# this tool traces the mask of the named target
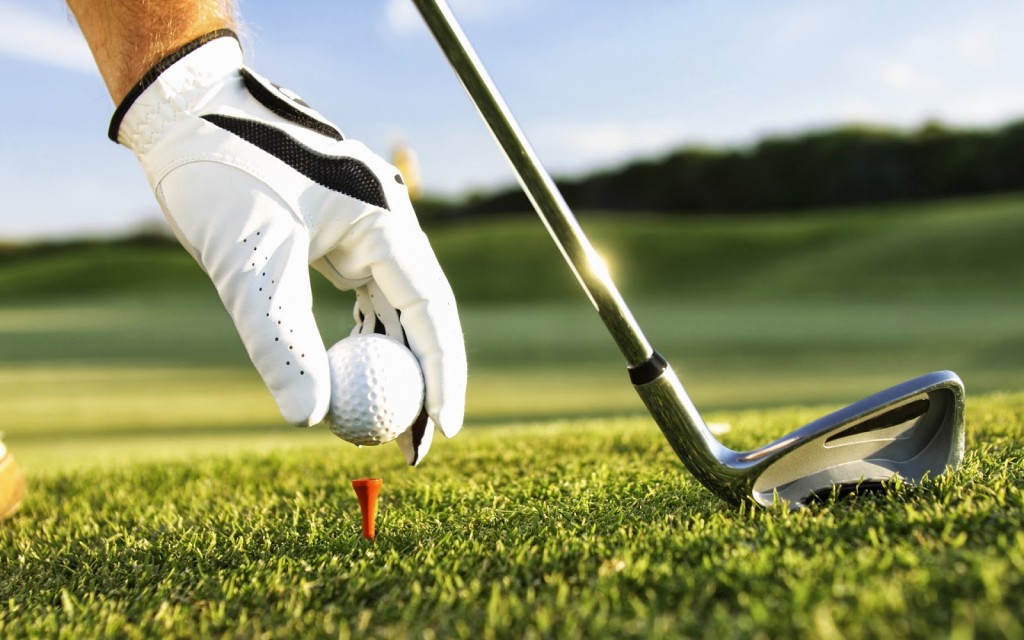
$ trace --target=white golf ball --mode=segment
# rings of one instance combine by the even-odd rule
[[[358,334],[344,338],[331,347],[327,353],[331,371],[331,400],[326,422],[333,433],[346,441],[359,445],[377,445],[392,441],[408,429],[421,412],[424,395],[424,383],[422,371],[414,354],[405,346],[392,338],[377,334]]]

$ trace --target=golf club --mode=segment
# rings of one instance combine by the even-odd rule
[[[716,440],[701,417],[668,362],[652,348],[549,174],[545,171],[444,0],[412,0],[515,171],[520,184],[589,297],[626,360],[631,382],[681,461],[704,486],[732,504],[751,499],[765,507],[779,500],[794,509],[817,497],[883,483],[896,476],[913,483],[960,464],[964,453],[964,388],[956,374],[946,371],[931,373],[899,384],[823,417],[754,451],[733,451]]]

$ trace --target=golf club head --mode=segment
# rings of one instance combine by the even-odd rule
[[[825,416],[759,449],[744,452],[728,449],[714,438],[693,406],[668,363],[659,378],[635,387],[677,454],[699,481],[724,499],[736,503],[750,498],[764,507],[780,500],[795,509],[818,497],[862,487],[882,484],[897,476],[915,483],[926,477],[938,475],[962,462],[964,451],[964,388],[957,374],[947,371],[934,372],[902,383]]]

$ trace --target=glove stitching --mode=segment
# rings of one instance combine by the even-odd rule
[[[271,178],[273,171],[268,171],[257,164],[243,161],[237,156],[220,153],[200,153],[181,156],[167,162],[158,169],[150,172],[154,177],[154,184],[158,185],[165,177],[176,169],[189,164],[206,162],[231,167],[251,176],[262,183],[265,188],[271,191],[276,195],[295,221],[306,227],[306,221],[299,214],[300,207],[280,189],[275,186],[279,181]]]
[[[229,37],[238,40],[237,36],[231,29],[220,29],[199,37],[187,43],[157,63],[132,87],[115,110],[108,128],[108,136],[114,143],[118,142],[120,128],[123,120],[140,96],[168,69],[176,63],[211,41],[225,37]]]

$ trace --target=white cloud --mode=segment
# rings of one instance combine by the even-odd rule
[[[87,73],[97,73],[91,54],[83,38],[69,21],[63,21],[7,3],[0,3],[0,55],[13,57],[50,66]]]
[[[867,100],[857,98],[853,98],[848,100],[840,102],[836,110],[839,122],[875,122],[890,123],[893,117],[891,114],[887,114],[875,104]]]
[[[675,122],[667,122],[634,120],[630,121],[578,122],[556,122],[538,123],[528,135],[541,149],[537,150],[542,159],[548,158],[552,167],[557,170],[589,169],[623,161],[634,157],[654,155],[677,147],[688,137],[686,129]]]
[[[885,65],[881,71],[881,76],[884,84],[892,88],[901,90],[912,88],[919,79],[919,74],[912,65],[899,61],[894,61]]]
[[[416,9],[412,3],[407,0],[389,0],[385,10],[385,18],[386,24],[390,31],[402,35],[411,33],[421,28],[421,19]]]
[[[846,110],[876,115],[880,119],[891,123],[910,124],[929,118],[937,118],[954,124],[988,126],[1019,115],[1024,107],[1024,89],[1018,81],[1024,56],[1024,42],[1018,36],[1016,27],[1024,17],[1024,4],[997,19],[989,14],[957,20],[950,20],[913,32],[867,55],[861,50],[852,65],[851,91],[846,100],[858,101],[858,109]]]
[[[999,39],[998,31],[991,23],[978,21],[966,25],[954,42],[954,50],[961,60],[975,67],[988,70],[998,63],[997,43]]]

